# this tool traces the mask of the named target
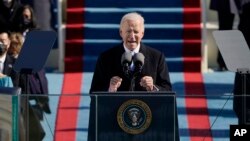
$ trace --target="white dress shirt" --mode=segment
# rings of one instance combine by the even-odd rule
[[[125,45],[124,43],[123,46],[125,50],[125,52],[130,53],[131,53],[132,56],[137,53],[139,52],[140,48],[140,44],[133,50],[132,51],[128,49]],[[130,66],[130,68],[133,72],[134,68],[134,63],[132,59],[132,62]]]
[[[6,59],[6,54],[4,54],[4,55],[0,57],[0,73],[3,73],[4,65],[4,63]]]

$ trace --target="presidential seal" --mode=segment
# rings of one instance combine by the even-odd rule
[[[117,114],[117,120],[119,125],[121,129],[127,133],[132,134],[139,134],[143,132],[150,126],[152,118],[152,114],[150,109],[148,105],[142,101],[140,100],[134,99],[124,102],[119,108]]]

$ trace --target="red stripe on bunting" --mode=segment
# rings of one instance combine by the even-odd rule
[[[188,124],[189,132],[191,141],[212,141],[212,136],[210,126],[209,115],[208,113],[207,102],[205,94],[205,90],[203,81],[203,77],[201,73],[184,73],[185,87],[186,98],[185,99],[186,104],[186,108]]]
[[[60,97],[59,103],[57,111],[57,115],[55,131],[54,141],[74,141],[76,140],[76,136],[77,120],[79,110],[80,96],[81,91],[82,77],[83,73],[65,73],[64,76],[62,94]]]

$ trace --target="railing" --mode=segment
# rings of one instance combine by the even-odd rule
[[[121,138],[123,141],[133,139],[140,140],[144,137],[153,140],[160,137],[165,138],[172,138],[179,135],[181,141],[184,141],[196,139],[201,140],[218,139],[227,141],[230,137],[230,125],[238,125],[238,119],[233,108],[233,99],[242,100],[240,96],[234,97],[232,93],[199,95],[181,95],[170,93],[146,93],[142,94],[134,93],[131,95],[125,94],[119,95],[116,93],[99,93],[98,95],[80,94],[52,94],[48,96],[51,114],[47,112],[36,104],[38,100],[42,103],[44,97],[40,95],[31,95],[36,97],[30,97],[28,105],[25,101],[29,95],[15,96],[5,95],[1,94],[0,99],[0,120],[1,140],[6,141],[2,138],[10,138],[10,141],[17,141],[20,135],[24,135],[26,140],[38,139],[40,133],[46,133],[42,141],[61,141],[66,140],[83,141],[87,141],[88,136],[88,132],[93,131],[93,135],[99,140],[107,140],[111,141],[116,138]],[[245,114],[248,115],[250,111],[246,110]],[[173,123],[178,120],[178,126]],[[95,126],[89,126],[89,123]],[[135,117],[133,121],[133,113]],[[25,110],[25,105],[28,106]]]

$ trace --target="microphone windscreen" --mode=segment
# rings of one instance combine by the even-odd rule
[[[142,53],[136,53],[133,58],[134,63],[137,64],[141,64],[143,66],[144,65],[144,61],[145,57]]]
[[[124,65],[125,63],[129,63],[130,64],[132,60],[132,56],[131,53],[125,52],[124,52],[121,58],[121,64]]]

